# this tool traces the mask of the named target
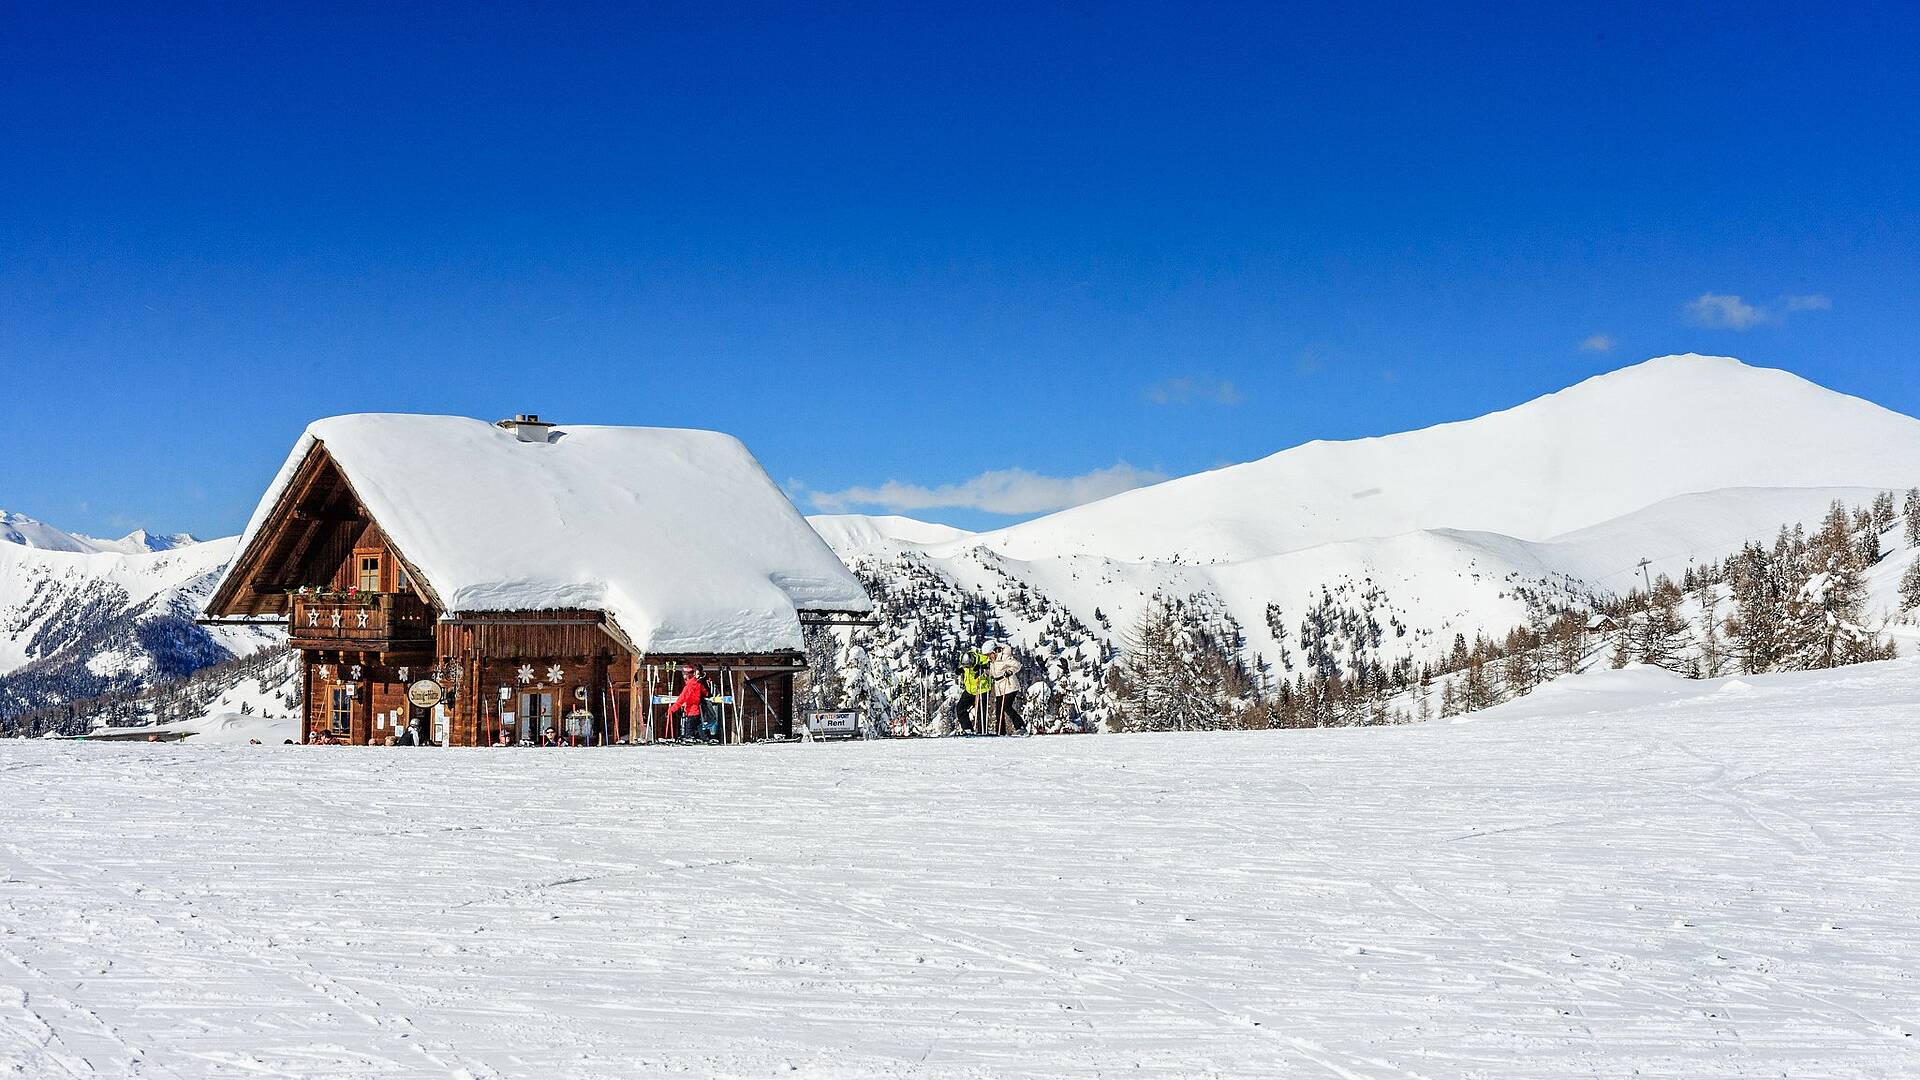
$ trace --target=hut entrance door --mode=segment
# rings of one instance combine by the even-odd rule
[[[555,695],[550,692],[522,692],[519,696],[519,736],[522,741],[537,742],[544,731],[555,726]]]

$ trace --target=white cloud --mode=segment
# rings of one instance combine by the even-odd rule
[[[1580,342],[1579,347],[1582,351],[1599,352],[1611,352],[1617,344],[1615,337],[1605,333],[1596,333],[1587,337]]]
[[[1018,468],[986,471],[964,482],[930,487],[891,480],[875,487],[857,486],[834,492],[812,492],[807,496],[814,510],[825,512],[846,512],[858,508],[878,508],[894,513],[938,508],[963,508],[1008,515],[1042,513],[1085,503],[1165,479],[1164,473],[1132,467],[1124,462],[1077,476],[1051,477]]]
[[[1828,311],[1832,309],[1832,300],[1823,294],[1786,294],[1773,304],[1748,304],[1739,295],[1704,293],[1686,306],[1689,319],[1697,325],[1742,331],[1764,324],[1784,323],[1786,314],[1815,311]]]
[[[1687,306],[1688,317],[1697,325],[1743,331],[1772,320],[1772,316],[1762,308],[1747,303],[1738,295],[1709,293],[1702,294]]]
[[[1175,377],[1149,386],[1144,393],[1147,400],[1158,405],[1186,405],[1194,402],[1231,406],[1240,404],[1244,399],[1233,382],[1203,377]]]

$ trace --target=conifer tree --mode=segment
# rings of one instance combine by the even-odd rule
[[[1556,668],[1560,674],[1571,674],[1576,671],[1583,652],[1583,641],[1586,631],[1584,622],[1574,612],[1564,612],[1554,624],[1552,630],[1552,652]]]
[[[1843,554],[1830,556],[1826,570],[1810,578],[1795,597],[1794,611],[1799,667],[1824,669],[1876,658],[1881,650],[1875,635],[1861,624],[1865,600],[1865,583],[1859,568]]]
[[[1920,557],[1911,562],[1903,574],[1899,588],[1899,601],[1902,611],[1913,611],[1920,608]]]
[[[1650,596],[1644,618],[1638,626],[1635,656],[1642,663],[1685,673],[1691,665],[1686,662],[1685,648],[1687,643],[1686,625],[1678,610],[1683,597],[1678,587],[1663,574],[1657,580]]]
[[[1467,666],[1463,690],[1462,709],[1468,712],[1479,711],[1498,703],[1498,690],[1487,668],[1487,648],[1483,639],[1477,639]]]
[[[1179,676],[1175,659],[1172,621],[1163,597],[1156,593],[1122,639],[1121,659],[1111,672],[1115,702],[1114,725],[1121,730],[1135,731],[1152,730],[1169,718],[1169,707]]]
[[[1875,532],[1883,533],[1894,527],[1897,520],[1893,491],[1882,491],[1877,494],[1871,504],[1871,511],[1872,526]]]
[[[1635,654],[1634,631],[1630,618],[1623,614],[1614,631],[1610,657],[1610,667],[1616,670],[1624,668],[1632,661]]]
[[[1907,490],[1904,501],[1904,531],[1906,543],[1910,546],[1920,547],[1920,486]]]
[[[1735,609],[1725,625],[1729,641],[1744,673],[1755,674],[1771,671],[1780,663],[1787,644],[1785,621],[1786,599],[1776,567],[1776,558],[1758,545],[1749,543],[1732,560],[1731,586]],[[1782,552],[1781,544],[1776,542],[1775,551]]]
[[[1721,635],[1718,613],[1719,587],[1708,583],[1697,592],[1700,626],[1698,637],[1700,659],[1699,673],[1702,678],[1713,679],[1725,674],[1727,658],[1725,641]]]

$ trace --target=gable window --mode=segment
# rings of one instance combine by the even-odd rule
[[[411,591],[412,585],[410,577],[404,564],[396,560],[395,573],[395,591],[402,593]]]
[[[351,711],[353,691],[344,686],[336,686],[330,689],[329,700],[329,730],[332,735],[346,736],[351,734]]]
[[[381,559],[378,554],[357,556],[357,589],[364,594],[380,593]]]

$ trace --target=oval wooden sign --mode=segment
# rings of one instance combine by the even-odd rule
[[[432,679],[422,679],[409,685],[407,692],[408,701],[414,706],[423,709],[432,707],[443,701],[444,691],[440,684]]]

